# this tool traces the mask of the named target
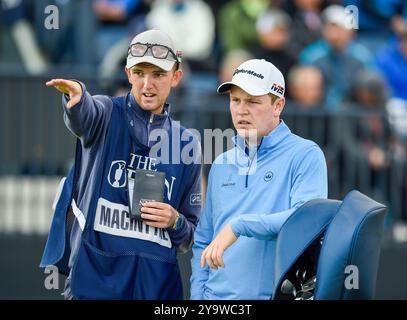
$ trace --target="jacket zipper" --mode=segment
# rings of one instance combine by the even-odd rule
[[[256,156],[259,149],[263,141],[263,139],[262,138],[260,143],[257,147],[255,155],[254,154],[253,159],[250,159],[250,151],[248,152],[249,154],[247,155],[248,159],[249,168],[248,169],[246,172],[246,175],[245,188],[248,188],[248,175],[250,171],[251,166],[253,162],[253,160]]]
[[[247,171],[246,175],[246,179],[245,188],[248,188],[248,172],[250,171]]]
[[[248,178],[251,166],[253,161],[250,161],[250,157],[248,155],[248,162],[249,166],[247,172],[246,170],[246,175],[245,188],[248,188]]]
[[[249,174],[252,163],[251,159],[250,158],[250,151],[248,152],[249,154],[247,155],[248,159],[248,170],[246,171],[245,188],[248,188],[248,174]]]
[[[151,114],[148,122],[147,129],[147,146],[150,147],[149,143],[149,139],[151,126],[153,122],[154,118],[154,114],[152,112]]]

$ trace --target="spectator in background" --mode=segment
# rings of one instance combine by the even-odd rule
[[[108,23],[110,22],[117,23],[122,23],[127,19],[140,3],[142,1],[136,0],[94,0],[94,12],[100,21]]]
[[[232,78],[235,71],[240,64],[247,60],[253,59],[253,57],[251,53],[247,51],[240,49],[236,49],[229,51],[224,58],[221,64],[221,66],[219,72],[219,77],[220,83],[226,82]]]
[[[344,6],[353,5],[357,7],[358,11],[358,41],[370,49],[372,53],[377,53],[393,35],[401,33],[407,30],[407,25],[406,21],[407,17],[407,2],[404,0],[369,0],[344,0]]]
[[[288,11],[292,18],[291,30],[292,34],[292,43],[296,50],[296,52],[300,52],[305,47],[321,38],[322,22],[321,12],[323,7],[323,0],[294,0],[290,1],[292,9]]]
[[[30,13],[33,18],[33,22],[35,29],[38,34],[38,40],[41,47],[46,54],[50,62],[61,72],[65,73],[94,71],[95,57],[99,52],[95,48],[95,24],[96,20],[93,14],[92,1],[65,0],[27,0],[30,4]],[[45,22],[50,22],[52,26],[45,26]]]
[[[382,50],[378,55],[376,59],[377,66],[383,74],[392,92],[391,93],[392,97],[399,98],[407,101],[407,30],[406,32],[401,33],[398,39],[390,43],[389,46]]]
[[[321,103],[324,97],[323,80],[322,74],[318,68],[311,66],[304,66],[298,65],[291,69],[288,75],[288,86],[289,94],[291,99],[287,102],[287,108],[290,109],[302,110],[307,111],[322,108]]]
[[[146,18],[146,24],[149,29],[156,29],[165,30],[166,32],[183,51],[183,63],[187,63],[192,71],[197,70],[208,69],[211,64],[210,60],[215,37],[215,18],[208,4],[201,0],[156,0]]]
[[[362,191],[367,190],[372,186],[376,197],[383,198],[382,191],[384,187],[386,171],[390,163],[390,158],[392,147],[392,139],[388,137],[390,132],[385,109],[385,105],[388,98],[388,92],[384,80],[376,73],[369,71],[365,71],[357,74],[353,88],[349,97],[349,102],[340,114],[339,120],[340,124],[341,140],[349,168],[353,168],[355,176],[354,186]]]
[[[248,50],[250,46],[257,43],[256,27],[255,27],[257,18],[269,8],[272,1],[268,0],[232,0],[221,8],[218,16],[220,43],[224,54],[233,49],[243,49]]]
[[[290,31],[291,19],[285,12],[279,9],[270,9],[259,17],[256,22],[256,29],[259,45],[252,46],[250,50],[256,58],[263,58],[271,62],[281,71],[285,78],[287,77],[289,69],[295,64],[297,60],[291,45],[291,35]]]
[[[394,159],[400,162],[406,162],[407,158],[407,101],[399,98],[391,98],[386,105],[386,109],[391,127],[392,132],[395,138],[395,146],[393,155]]]
[[[94,10],[99,19],[101,29],[98,32],[97,42],[101,47],[100,53],[97,58],[98,72],[102,87],[108,88],[114,86],[114,81],[122,77],[121,67],[126,59],[126,53],[128,49],[128,44],[134,35],[138,34],[146,30],[146,15],[149,11],[152,0],[95,0],[94,5]],[[109,6],[113,8],[111,12]]]
[[[364,71],[356,75],[355,82],[350,94],[349,100],[364,107],[374,109],[383,110],[383,108],[386,104],[388,100],[388,89],[385,83],[383,78],[377,73],[372,71],[364,70]]]
[[[334,119],[322,111],[324,107],[322,103],[324,98],[324,86],[322,74],[319,69],[313,66],[308,66],[296,65],[290,71],[288,75],[287,87],[289,96],[283,116],[284,120],[290,127],[295,128],[294,133],[305,138],[316,142],[323,151],[327,162],[328,168],[331,168],[336,157],[337,153],[337,146],[336,142],[338,133],[334,124]],[[330,179],[334,178],[335,171],[330,171]]]
[[[130,26],[133,19],[137,19],[141,23],[149,9],[150,0],[93,0],[93,10],[98,22],[99,26],[96,36],[96,46],[98,49],[96,52],[97,56],[96,58],[98,64],[102,60],[105,53],[109,51],[110,48],[121,40],[126,39],[127,43],[130,30]]]
[[[300,63],[305,64],[314,65],[320,69],[324,77],[325,89],[326,93],[324,102],[327,110],[334,112],[338,111],[344,98],[348,95],[355,81],[355,76],[364,69],[372,66],[372,58],[368,50],[364,47],[357,43],[353,42],[354,30],[348,28],[347,21],[348,18],[344,7],[337,5],[331,5],[324,10],[322,14],[324,20],[323,35],[323,39],[305,48],[300,55]]]
[[[391,189],[401,190],[401,192],[393,192],[390,199],[391,202],[397,195],[401,195],[402,199],[398,199],[399,203],[404,203],[404,200],[407,199],[407,101],[399,98],[391,98],[387,104],[386,107],[392,134],[394,137],[394,143],[391,155],[392,157],[391,170],[390,174],[393,179],[392,180]],[[399,219],[405,223],[407,223],[407,208],[404,204],[399,215],[394,215],[395,222]]]
[[[8,29],[17,49],[19,55],[24,68],[29,74],[36,75],[45,72],[48,67],[48,63],[43,54],[37,41],[35,33],[31,24],[27,17],[27,13],[25,3],[21,0],[0,0],[0,26],[4,25]]]

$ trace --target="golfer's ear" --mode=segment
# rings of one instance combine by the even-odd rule
[[[284,97],[279,97],[275,103],[275,116],[280,117],[281,114],[284,108],[285,104],[285,99]]]

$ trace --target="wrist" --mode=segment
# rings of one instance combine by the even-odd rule
[[[177,229],[180,219],[180,215],[177,211],[176,213],[176,217],[173,224],[171,228],[175,230]]]

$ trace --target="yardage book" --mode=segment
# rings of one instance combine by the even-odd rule
[[[133,219],[142,220],[141,215],[141,208],[145,202],[153,201],[164,202],[164,189],[165,173],[161,172],[148,170],[139,169],[136,170],[134,179],[129,178],[128,185],[128,192],[129,200],[130,218]]]

